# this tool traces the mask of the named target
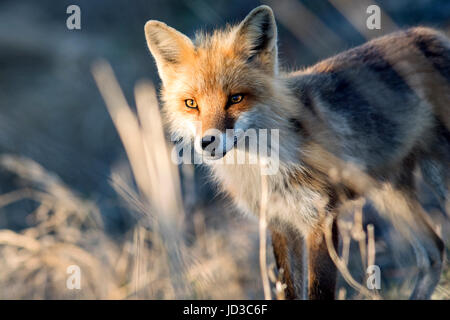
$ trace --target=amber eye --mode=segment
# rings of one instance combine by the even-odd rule
[[[196,102],[194,101],[196,100],[190,99],[186,99],[185,101],[185,105],[189,108],[196,109],[198,107]]]
[[[231,96],[230,95],[229,101],[231,104],[235,104],[239,103],[243,100],[244,96],[243,94],[236,94]]]

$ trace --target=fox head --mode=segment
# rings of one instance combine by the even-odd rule
[[[152,20],[148,21],[145,26],[145,33],[148,46],[156,62],[159,75],[162,81],[161,96],[163,103],[164,114],[173,138],[194,139],[196,150],[203,153],[215,139],[218,144],[219,153],[208,155],[216,158],[222,156],[236,145],[237,136],[231,137],[229,133],[233,130],[245,131],[250,128],[268,128],[261,119],[265,109],[276,107],[273,100],[278,70],[277,51],[277,28],[272,10],[267,6],[256,7],[239,25],[209,34],[197,34],[194,41],[183,34],[161,22]],[[210,132],[219,132],[219,140],[216,135]]]

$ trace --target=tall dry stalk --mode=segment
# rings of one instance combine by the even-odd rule
[[[185,265],[183,259],[182,252],[184,245],[182,237],[184,215],[180,192],[180,186],[177,169],[170,160],[168,149],[164,136],[161,117],[154,87],[151,83],[143,82],[136,86],[135,95],[138,113],[136,117],[128,105],[111,68],[106,62],[99,62],[94,65],[92,70],[94,78],[105,101],[108,110],[120,136],[130,162],[134,178],[147,208],[147,214],[157,222],[158,232],[162,239],[165,250],[172,280],[172,284],[176,297],[185,297],[189,289],[181,278],[185,273]]]
[[[266,215],[268,198],[268,194],[267,175],[261,175],[261,198],[259,218],[259,260],[260,266],[261,276],[264,292],[264,298],[267,300],[271,300],[270,286],[267,267],[266,242],[266,236],[267,226]]]

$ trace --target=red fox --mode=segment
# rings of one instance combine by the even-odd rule
[[[309,68],[287,73],[280,71],[277,54],[277,28],[273,12],[267,5],[255,8],[241,23],[209,34],[198,33],[194,41],[160,21],[148,21],[145,26],[145,35],[149,49],[155,60],[162,83],[161,94],[164,116],[171,134],[185,142],[195,140],[196,150],[209,158],[213,176],[241,210],[258,215],[260,208],[261,182],[260,164],[239,164],[220,161],[248,151],[227,134],[227,130],[276,129],[280,136],[277,146],[279,165],[276,173],[267,176],[268,195],[267,214],[277,266],[283,269],[286,298],[335,299],[337,269],[330,257],[324,238],[325,219],[333,218],[332,239],[336,248],[339,240],[336,219],[340,206],[347,201],[361,197],[370,198],[380,212],[389,213],[420,254],[418,261],[419,274],[410,298],[428,300],[440,279],[445,246],[418,200],[414,170],[420,169],[424,180],[434,190],[444,210],[448,210],[448,195],[450,175],[450,41],[442,34],[432,29],[419,27],[397,32],[374,40],[325,60]],[[207,133],[212,128],[219,130],[221,136],[216,139]],[[207,149],[215,139],[217,153]],[[201,130],[195,130],[197,121],[201,123]]]

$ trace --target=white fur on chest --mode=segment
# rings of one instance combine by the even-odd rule
[[[317,209],[318,205],[323,200],[318,192],[314,191],[307,186],[303,186],[295,183],[291,183],[286,170],[280,169],[276,175],[270,175],[266,176],[268,184],[268,193],[267,216],[269,223],[275,227],[281,227],[286,224],[303,231],[307,228],[316,224],[319,218],[319,214]],[[232,198],[239,209],[244,212],[259,215],[261,195],[261,180],[260,169],[258,165],[238,164],[213,164],[211,167],[218,183]]]

